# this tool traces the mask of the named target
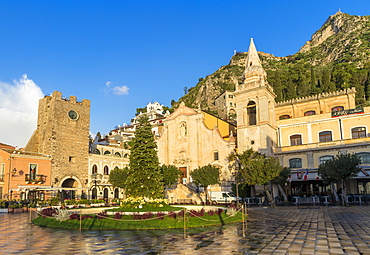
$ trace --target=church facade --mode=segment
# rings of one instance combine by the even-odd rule
[[[158,156],[161,164],[177,166],[182,171],[182,176],[180,181],[184,184],[188,184],[192,181],[190,173],[195,169],[210,164],[221,168],[221,185],[225,189],[230,189],[233,178],[231,170],[228,167],[228,162],[227,157],[234,151],[235,145],[235,140],[233,136],[235,132],[235,126],[199,109],[193,109],[188,107],[183,102],[163,123],[163,131],[156,140],[158,148]],[[220,189],[220,187],[213,187],[216,189]]]

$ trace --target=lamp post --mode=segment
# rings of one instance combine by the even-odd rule
[[[102,174],[95,173],[91,175],[91,179],[94,184],[95,191],[95,193],[93,188],[93,194],[92,192],[93,199],[97,199],[97,184],[101,182],[102,176]]]
[[[238,184],[239,170],[244,168],[244,166],[240,161],[238,157],[236,156],[234,163],[229,167],[234,170],[234,173],[233,173],[235,180],[236,189],[236,193],[237,201],[236,200],[237,206],[239,203],[239,199],[238,201],[239,193]]]

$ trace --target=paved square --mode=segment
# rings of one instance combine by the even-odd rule
[[[370,254],[370,207],[366,206],[340,207],[323,206],[301,209],[294,207],[262,208],[248,208],[248,224],[244,237],[257,245],[251,245],[250,249],[260,251],[258,252],[271,251],[270,243],[274,243],[274,249],[272,252],[292,254]],[[248,254],[248,249],[240,251],[245,254]],[[269,243],[264,242],[269,239]]]

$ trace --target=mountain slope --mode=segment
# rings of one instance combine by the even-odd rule
[[[329,18],[318,31],[313,34],[310,40],[296,54],[285,57],[276,57],[271,54],[259,52],[262,64],[268,74],[268,80],[277,95],[276,101],[288,100],[294,98],[307,96],[324,92],[332,91],[354,86],[357,90],[357,103],[362,104],[370,98],[370,79],[369,75],[370,65],[370,16],[353,16],[338,12]],[[178,102],[184,101],[187,106],[198,107],[215,113],[214,99],[226,90],[233,91],[237,82],[241,82],[241,77],[244,69],[247,53],[236,53],[231,59],[229,64],[221,67],[217,71],[203,79],[200,79],[198,84],[187,92]]]

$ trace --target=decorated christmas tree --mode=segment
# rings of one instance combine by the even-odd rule
[[[146,117],[141,117],[139,121],[139,126],[136,131],[135,136],[131,144],[131,150],[129,168],[126,185],[126,195],[133,197],[162,198],[163,196],[163,186],[161,172],[160,174],[159,162],[156,149],[156,143],[151,128],[151,126]]]

